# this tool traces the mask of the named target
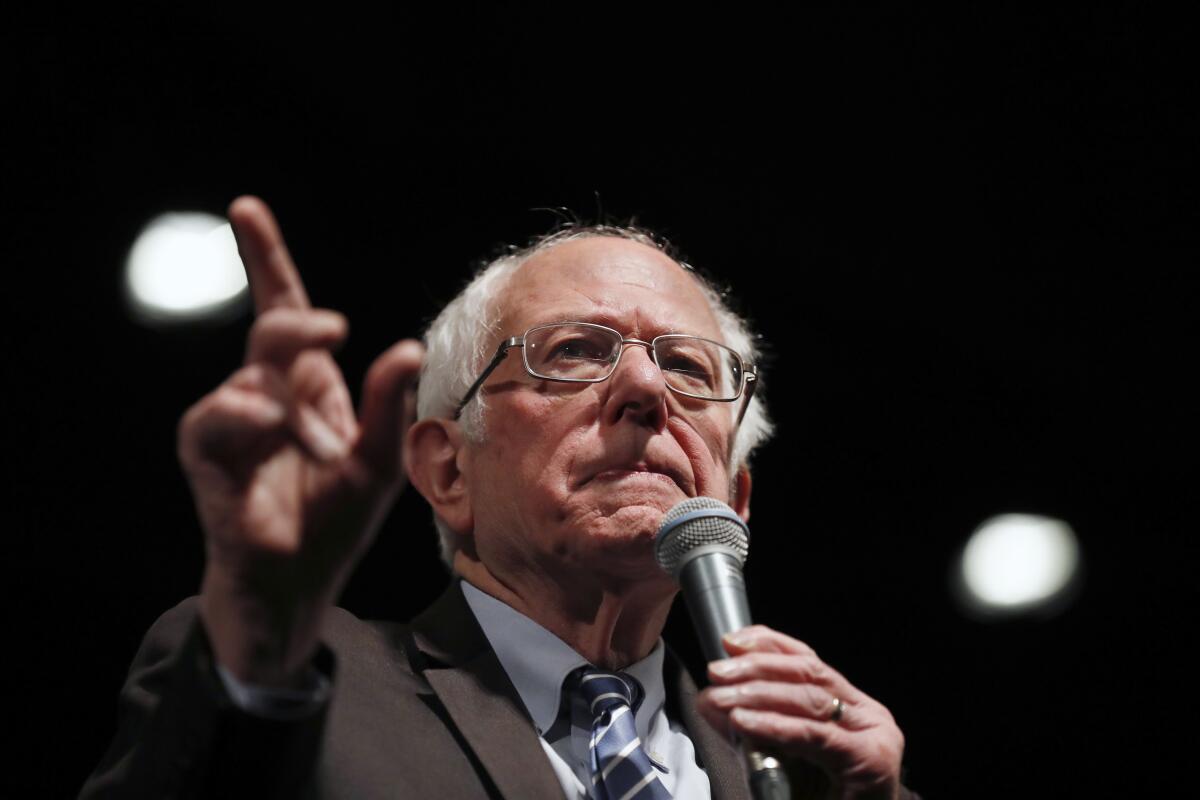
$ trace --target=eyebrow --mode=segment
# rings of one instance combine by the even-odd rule
[[[560,313],[556,316],[533,323],[525,328],[543,325],[576,322],[581,322],[602,325],[621,332],[623,336],[629,336],[624,322],[615,315],[606,311],[593,311],[588,313]],[[658,335],[675,334],[683,334],[711,338],[683,327],[671,325],[656,326],[658,333],[647,337],[647,341]]]

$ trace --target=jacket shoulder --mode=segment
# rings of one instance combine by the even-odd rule
[[[199,617],[198,597],[189,597],[161,615],[149,628],[138,649],[119,696],[116,735],[100,764],[83,788],[82,797],[173,796],[240,796],[253,787],[263,789],[260,796],[290,796],[306,778],[307,770],[292,765],[314,765],[329,715],[328,701],[305,718],[286,722],[258,718],[236,708],[217,675],[211,647]],[[343,696],[340,704],[364,702],[370,687],[390,682],[400,696],[417,697],[424,683],[408,669],[406,625],[366,622],[341,609],[332,609],[325,620],[322,649],[317,656],[318,668],[331,678],[334,692]]]

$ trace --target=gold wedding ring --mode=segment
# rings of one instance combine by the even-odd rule
[[[833,707],[829,716],[829,721],[837,722],[842,719],[845,709],[845,704],[840,698],[834,697]]]

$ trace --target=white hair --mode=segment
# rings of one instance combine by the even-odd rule
[[[502,313],[497,301],[518,269],[531,257],[563,243],[583,238],[612,237],[635,241],[667,254],[694,278],[714,314],[725,344],[738,352],[748,364],[756,364],[761,355],[756,336],[751,333],[748,322],[733,311],[725,301],[723,293],[688,264],[674,257],[665,241],[645,230],[627,225],[569,226],[538,239],[525,248],[512,250],[482,266],[468,284],[430,324],[424,336],[426,350],[418,391],[417,418],[452,418],[460,401],[493,355],[501,338],[513,332],[500,331],[498,325]],[[768,416],[760,387],[752,398],[734,438],[730,454],[730,467],[746,466],[753,451],[770,437],[774,427]],[[484,392],[477,392],[462,412],[460,419],[465,439],[480,444],[485,438],[484,414],[486,403]],[[459,545],[456,534],[435,514],[442,559],[450,567]],[[728,403],[735,420],[742,403]]]

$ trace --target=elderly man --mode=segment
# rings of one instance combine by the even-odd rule
[[[757,625],[726,638],[729,659],[708,665],[713,686],[699,693],[659,638],[678,586],[655,563],[651,543],[665,512],[686,497],[713,496],[748,517],[751,484],[746,457],[770,431],[760,400],[753,397],[753,340],[712,289],[640,233],[603,227],[560,234],[493,263],[445,309],[426,334],[427,355],[415,341],[400,342],[369,369],[358,416],[329,350],[346,336],[346,321],[335,312],[313,309],[268,208],[255,198],[239,198],[229,210],[258,310],[242,368],[185,414],[179,428],[179,451],[208,541],[201,595],[163,616],[147,636],[123,693],[121,728],[109,754],[84,788],[84,796],[559,797],[611,800],[750,796],[734,735],[808,766],[831,797],[907,797],[899,779],[903,737],[887,711],[791,637]],[[438,602],[410,625],[364,623],[333,607],[341,588],[408,475],[432,507],[455,580]]]

